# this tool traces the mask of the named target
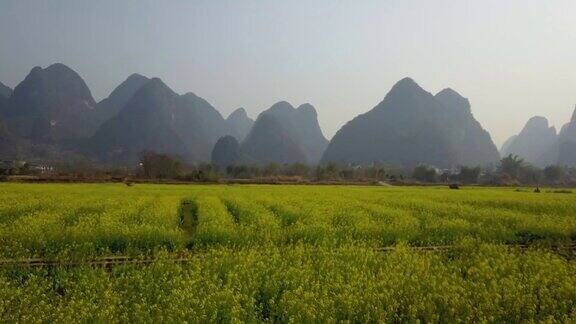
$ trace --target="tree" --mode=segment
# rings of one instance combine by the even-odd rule
[[[440,181],[444,183],[448,182],[452,180],[452,174],[450,172],[446,171],[440,175]]]
[[[386,179],[386,171],[384,167],[375,166],[371,166],[371,167],[366,168],[364,173],[366,178],[382,181]]]
[[[204,163],[192,167],[187,170],[186,174],[179,178],[187,181],[204,182],[216,182],[219,178],[219,174],[216,168],[210,164]]]
[[[261,176],[261,171],[259,167],[254,165],[231,165],[226,168],[226,172],[229,177],[241,179],[248,179],[255,178]]]
[[[560,181],[563,177],[565,173],[565,172],[564,168],[558,165],[548,165],[544,170],[544,176],[547,181],[552,182],[556,182]]]
[[[500,173],[506,175],[515,180],[519,180],[523,171],[523,170],[527,168],[527,163],[523,159],[516,155],[511,154],[504,158],[500,160],[500,164],[498,169]]]
[[[281,171],[280,165],[278,163],[272,162],[263,167],[262,175],[267,176],[267,177],[276,176],[280,175]]]
[[[180,173],[181,165],[180,161],[166,154],[161,154],[151,151],[145,151],[140,154],[140,164],[142,168],[143,173],[146,178],[154,179],[171,178],[176,178]]]
[[[479,167],[470,167],[462,166],[459,171],[458,178],[460,182],[469,184],[472,183],[477,183],[481,172],[481,168]]]
[[[315,177],[317,181],[328,180],[337,180],[339,177],[339,173],[340,169],[338,165],[334,163],[329,163],[325,165],[318,165],[315,170]]]
[[[436,182],[437,174],[436,169],[429,167],[425,165],[419,165],[414,169],[413,174],[413,178],[419,181],[423,182],[427,182],[431,183]]]
[[[308,177],[310,172],[310,168],[308,165],[301,163],[292,163],[294,164],[290,164],[285,167],[285,173],[289,176],[293,176]]]

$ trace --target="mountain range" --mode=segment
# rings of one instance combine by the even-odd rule
[[[191,92],[181,95],[170,89],[162,80],[133,73],[110,93],[108,97],[96,103],[83,79],[69,67],[59,63],[45,68],[35,67],[14,91],[4,85],[0,89],[0,158],[9,159],[19,158],[61,162],[71,157],[90,160],[111,165],[134,165],[143,151],[154,151],[174,155],[187,162],[196,163],[210,161],[212,152],[218,139],[224,136],[234,136],[246,151],[254,150],[254,156],[247,155],[243,161],[251,163],[288,162],[316,163],[327,144],[318,124],[316,111],[309,103],[296,109],[287,103],[279,103],[265,112],[266,116],[255,121],[248,117],[245,109],[239,108],[225,119],[209,102]],[[260,143],[270,142],[275,145],[274,138],[280,138],[294,147],[255,147]],[[274,149],[282,154],[275,156]]]
[[[347,122],[329,142],[320,129],[316,108],[307,103],[295,107],[285,101],[279,101],[264,111],[253,121],[242,107],[225,118],[206,100],[191,92],[179,94],[170,89],[161,79],[132,74],[112,91],[108,97],[99,102],[95,101],[88,87],[79,74],[63,64],[57,63],[44,68],[35,67],[14,90],[0,83],[0,159],[28,159],[50,163],[86,160],[109,165],[135,165],[143,151],[154,151],[177,156],[187,163],[213,162],[221,166],[233,164],[302,163],[311,165],[330,162],[354,165],[370,165],[375,163],[409,167],[424,163],[445,169],[462,165],[491,165],[501,157],[489,135],[474,117],[468,100],[449,87],[434,95],[421,88],[413,79],[406,78],[398,82],[377,106]],[[532,118],[521,133],[510,139],[502,149],[502,154],[518,154],[537,166],[552,163],[576,165],[576,111],[571,122],[565,125],[558,135],[543,117]]]

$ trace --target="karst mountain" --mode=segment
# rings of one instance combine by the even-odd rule
[[[241,146],[241,151],[254,160],[263,163],[294,163],[317,164],[329,141],[323,135],[319,125],[315,108],[309,104],[304,104],[296,108],[286,101],[282,101],[275,104],[260,114]]]
[[[0,116],[3,116],[4,113],[7,108],[8,102],[10,97],[12,93],[12,89],[0,82]]]
[[[33,68],[23,81],[17,85],[11,95],[3,114],[9,129],[17,136],[34,142],[51,144],[55,144],[64,141],[79,139],[90,135],[97,128],[97,123],[93,116],[96,104],[85,82],[75,71],[64,65],[58,63],[45,68],[37,67]]]
[[[173,155],[188,163],[215,162],[222,165],[238,164],[301,163],[312,165],[330,162],[349,165],[367,165],[378,164],[408,167],[424,164],[441,168],[454,168],[459,166],[494,165],[502,155],[514,154],[539,167],[554,164],[576,166],[576,115],[557,133],[544,117],[531,118],[520,133],[510,138],[498,152],[489,134],[474,117],[469,100],[449,87],[434,95],[420,87],[413,79],[405,78],[396,83],[382,101],[371,110],[354,118],[343,126],[329,142],[319,126],[317,110],[310,103],[295,107],[285,101],[278,102],[252,120],[243,108],[238,108],[226,118],[206,100],[191,92],[179,95],[158,78],[149,78],[137,73],[131,74],[104,99],[96,103],[82,76],[64,64],[56,63],[45,68],[35,67],[13,90],[0,82],[0,159],[30,159],[40,161],[67,161],[77,158],[110,165],[134,165],[143,151],[153,151]]]
[[[12,89],[1,82],[0,83],[0,100],[8,100],[10,97],[13,91]]]
[[[195,162],[210,161],[211,152],[219,137],[232,133],[220,113],[205,100],[191,93],[180,95],[171,90],[163,81],[157,78],[152,78],[139,88],[117,115],[104,122],[89,142],[90,149],[99,160],[116,163],[136,163],[139,153],[146,151],[152,151],[174,155],[187,162]]]
[[[254,123],[254,120],[250,118],[247,114],[246,110],[243,108],[238,108],[229,115],[226,119],[226,121],[231,130],[233,131],[234,135],[238,141],[242,141],[247,136],[251,129]]]
[[[519,134],[512,137],[506,142],[501,151],[502,156],[506,156],[510,154],[516,155],[533,165],[539,167],[544,167],[550,165],[558,165],[571,167],[576,165],[576,109],[575,107],[571,120],[562,127],[559,133],[556,133],[556,129],[548,124],[548,119],[539,116],[531,118]]]
[[[117,115],[120,111],[129,101],[139,89],[149,81],[149,78],[136,73],[131,75],[111,92],[109,96],[98,103],[98,108],[96,112],[96,117],[99,123],[101,123]]]
[[[336,163],[360,165],[370,165],[376,163],[392,165],[413,166],[420,164],[426,164],[442,168],[449,168],[461,165],[487,165],[499,161],[499,154],[489,135],[472,115],[469,101],[453,90],[446,89],[434,95],[424,90],[413,79],[405,78],[394,85],[383,101],[367,113],[358,116],[343,126],[334,136],[322,158],[322,163]]]
[[[572,166],[576,166],[576,106],[571,119],[567,124],[565,124],[562,128],[559,135],[558,144],[558,164],[563,165]]]
[[[553,158],[545,156],[558,139],[556,129],[549,125],[548,121],[545,117],[537,116],[530,119],[518,135],[513,136],[502,148],[501,152],[501,156],[516,155],[533,165],[543,167],[553,162]]]

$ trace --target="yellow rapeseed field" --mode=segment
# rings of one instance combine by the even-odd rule
[[[33,258],[59,261],[63,264],[34,269],[16,264],[0,268],[0,322],[127,322],[337,322],[342,321],[365,322],[576,322],[576,266],[571,248],[576,238],[576,194],[544,190],[540,194],[507,188],[468,188],[452,190],[442,187],[281,186],[263,185],[137,185],[129,187],[121,184],[0,184],[0,258],[9,261]],[[152,263],[97,267],[81,262],[104,256],[126,256],[156,260]],[[174,257],[184,255],[188,259],[185,263],[174,262]],[[436,252],[421,247],[444,247]]]

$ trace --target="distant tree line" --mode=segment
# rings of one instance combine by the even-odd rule
[[[511,155],[502,158],[498,164],[490,167],[471,166],[463,166],[453,169],[440,169],[427,165],[419,165],[413,168],[406,168],[375,164],[370,166],[350,165],[343,165],[332,163],[313,166],[301,163],[284,164],[270,163],[262,165],[254,164],[234,164],[226,166],[203,163],[193,165],[184,163],[179,158],[166,154],[147,151],[140,153],[138,167],[108,168],[92,165],[84,161],[55,167],[51,175],[93,179],[104,178],[138,178],[156,180],[174,180],[194,182],[217,182],[223,180],[237,180],[289,182],[361,182],[411,184],[443,184],[515,185],[535,185],[576,186],[576,168],[551,165],[544,168],[536,168],[517,156]],[[0,176],[31,174],[39,175],[38,171],[32,171],[27,164],[11,165],[0,171]]]
[[[429,183],[451,183],[472,184],[495,185],[549,185],[572,186],[576,185],[576,168],[557,165],[550,165],[544,168],[537,168],[516,155],[508,155],[500,160],[498,165],[486,168],[462,166],[455,170],[447,170],[443,171],[426,165],[419,165],[413,170],[412,179],[420,182]]]
[[[270,163],[262,165],[254,164],[244,164],[221,166],[205,163],[194,165],[183,164],[178,158],[163,154],[151,152],[143,152],[140,156],[139,169],[135,175],[151,179],[173,179],[191,181],[216,181],[223,178],[230,179],[272,179],[296,181],[389,181],[405,180],[404,170],[381,166],[360,167],[356,166],[343,166],[331,163],[326,165],[311,166],[303,163],[282,164],[276,163]]]

